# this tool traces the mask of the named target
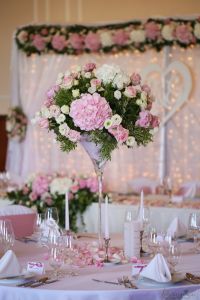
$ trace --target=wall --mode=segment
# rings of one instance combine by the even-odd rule
[[[120,21],[138,18],[147,18],[151,16],[173,16],[182,15],[186,16],[193,15],[200,15],[200,0],[170,0],[166,1],[154,0],[149,1],[143,0],[138,1],[134,0],[56,0],[0,0],[0,86],[0,114],[5,114],[8,110],[10,98],[10,63],[12,36],[16,27],[29,23],[94,23]]]

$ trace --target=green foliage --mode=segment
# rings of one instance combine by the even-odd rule
[[[54,98],[55,100],[55,104],[56,104],[61,107],[61,106],[66,105],[70,106],[71,103],[73,99],[72,96],[72,91],[69,89],[65,89],[63,88],[59,90],[56,94]]]

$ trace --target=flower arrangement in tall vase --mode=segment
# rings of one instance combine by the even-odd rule
[[[118,66],[105,64],[97,68],[94,63],[88,63],[82,67],[78,66],[73,70],[63,73],[59,73],[55,85],[48,90],[44,104],[41,108],[40,112],[36,113],[36,122],[42,127],[54,132],[57,140],[60,144],[61,150],[68,152],[75,149],[79,141],[93,162],[95,171],[98,178],[99,188],[98,234],[99,246],[102,245],[101,214],[102,192],[102,183],[103,171],[107,160],[111,159],[111,152],[120,145],[125,145],[130,148],[136,145],[146,145],[153,140],[153,135],[159,125],[159,118],[151,113],[152,104],[154,100],[150,87],[142,83],[140,75],[134,72],[130,77]]]

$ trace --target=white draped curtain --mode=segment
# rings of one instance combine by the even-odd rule
[[[12,90],[12,99],[13,105],[21,105],[29,120],[26,138],[21,144],[10,142],[8,151],[7,168],[10,172],[20,176],[23,181],[31,174],[41,172],[50,173],[55,172],[66,173],[70,176],[76,174],[89,176],[94,174],[93,166],[84,150],[80,146],[74,151],[68,154],[61,152],[52,135],[31,124],[31,120],[34,116],[35,112],[39,110],[45,97],[45,93],[55,82],[58,73],[63,72],[75,65],[92,61],[98,64],[109,63],[118,64],[129,73],[136,72],[144,72],[145,68],[152,64],[159,66],[160,72],[153,72],[148,80],[158,101],[154,107],[162,116],[163,86],[163,81],[167,75],[165,71],[167,67],[166,62],[166,55],[170,56],[170,62],[178,60],[184,63],[189,69],[192,75],[192,90],[188,99],[176,112],[166,125],[166,132],[164,144],[165,150],[165,157],[162,163],[160,154],[163,141],[160,137],[160,131],[156,134],[154,142],[145,147],[136,148],[132,150],[122,147],[112,153],[112,160],[106,165],[104,180],[108,189],[112,191],[128,192],[128,182],[134,178],[143,176],[159,181],[160,167],[165,169],[166,175],[170,175],[176,185],[184,181],[196,180],[200,179],[200,117],[200,87],[198,83],[200,78],[200,48],[196,47],[185,50],[178,48],[170,48],[169,53],[164,50],[158,53],[154,50],[150,50],[143,53],[135,52],[124,52],[117,54],[85,54],[77,56],[61,55],[52,54],[40,55],[35,54],[28,57],[13,45],[12,69],[13,81]],[[171,83],[172,92],[180,93],[182,88],[181,81],[176,77]],[[172,107],[174,96],[171,92],[170,96],[173,101],[169,106],[169,111]]]

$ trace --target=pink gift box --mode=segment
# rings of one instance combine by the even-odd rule
[[[13,228],[15,236],[15,238],[21,238],[32,235],[34,231],[36,220],[36,213],[30,209],[20,206],[15,205],[9,205],[11,206],[3,207],[3,212],[1,208],[0,211],[0,220],[2,220],[9,219],[12,223]],[[13,206],[16,206],[17,209],[13,210]],[[24,210],[28,209],[28,211]],[[5,214],[3,213],[6,212]]]

